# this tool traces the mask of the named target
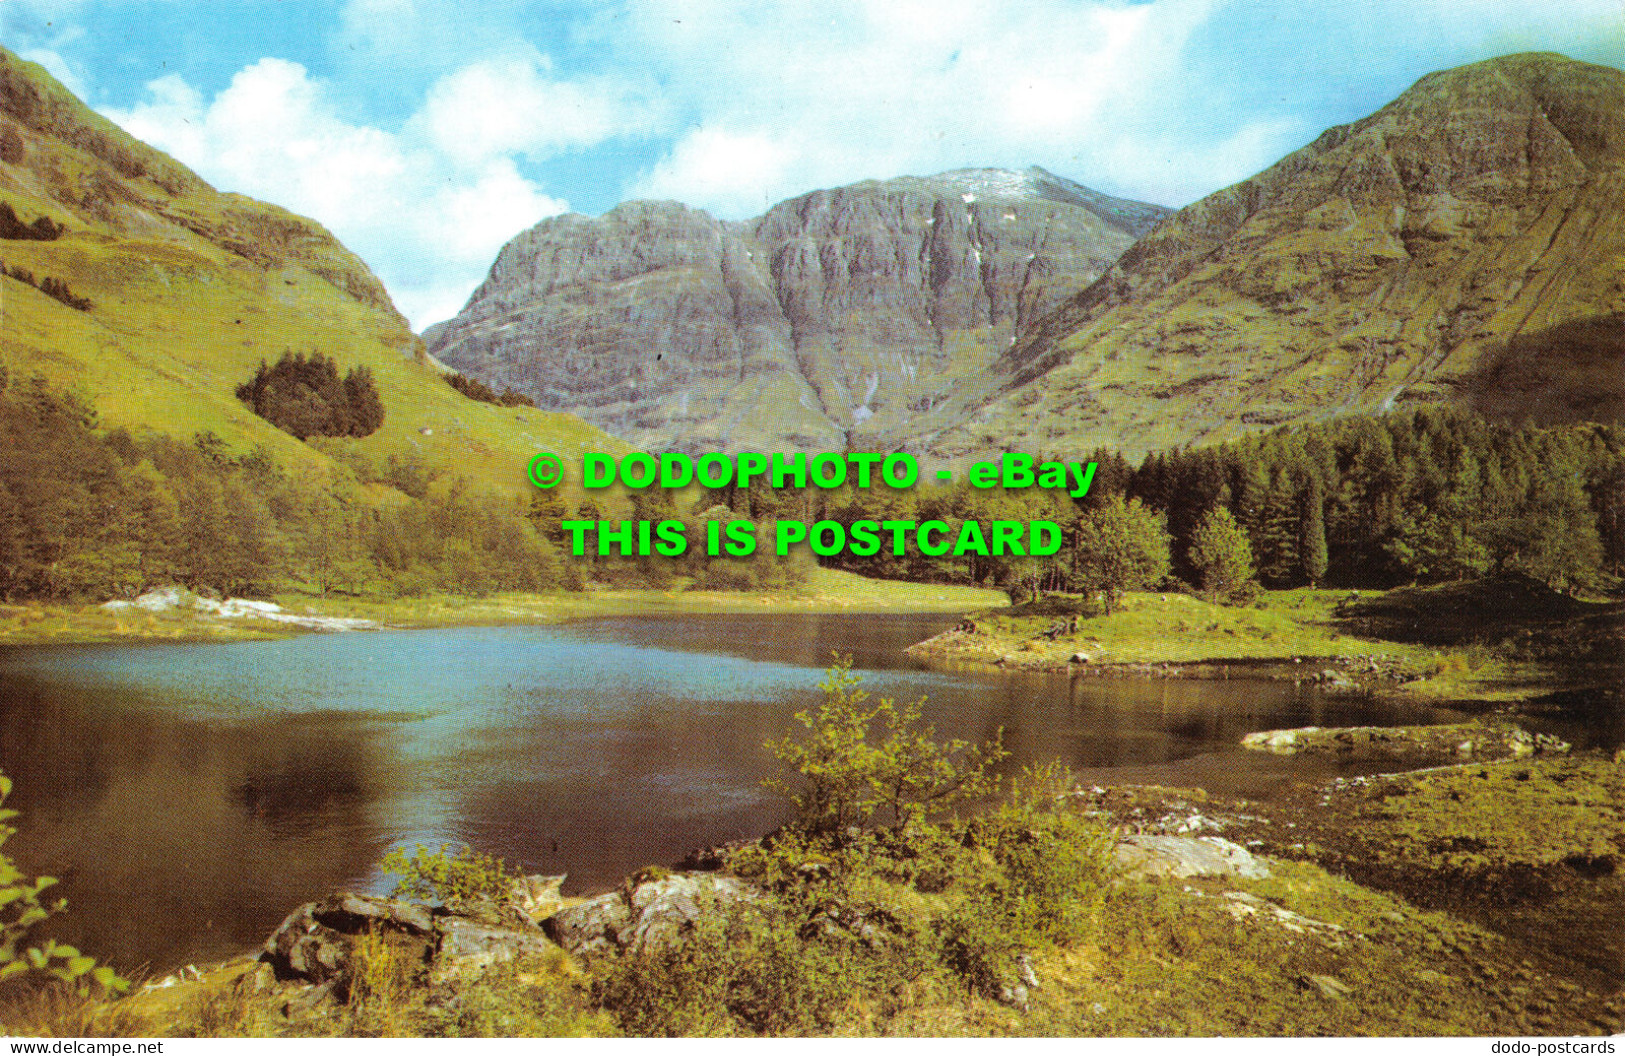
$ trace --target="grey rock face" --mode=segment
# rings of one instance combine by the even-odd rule
[[[299,979],[341,990],[348,985],[359,938],[376,933],[430,963],[437,979],[532,955],[540,955],[553,946],[526,912],[552,898],[551,906],[557,906],[557,887],[562,877],[526,877],[515,884],[514,901],[500,906],[482,905],[462,914],[392,899],[345,893],[302,905],[292,912],[264,944],[262,959],[282,979]]]
[[[423,938],[426,946],[435,929],[434,918],[426,907],[396,900],[353,894],[342,894],[300,906],[291,913],[264,944],[263,956],[281,975],[298,977],[320,983],[346,976],[352,961],[354,937],[372,930]]]
[[[677,940],[705,916],[725,910],[728,906],[756,898],[755,889],[737,879],[706,873],[674,874],[639,884],[630,891],[611,892],[559,912],[542,923],[551,940],[573,953],[588,953],[615,948],[635,951]]]
[[[435,954],[434,977],[440,979],[466,972],[476,972],[490,966],[526,957],[544,955],[553,945],[538,929],[494,926],[451,916],[442,922]]]
[[[532,395],[543,408],[571,411],[640,446],[691,450],[840,449],[845,443],[884,444],[910,437],[913,421],[951,393],[956,379],[991,364],[1023,326],[1082,290],[1168,210],[1105,196],[1035,168],[1022,173],[965,169],[932,177],[874,181],[809,194],[781,203],[753,222],[729,223],[671,202],[628,202],[597,219],[572,215],[544,221],[510,241],[462,313],[424,333],[431,354],[497,387],[513,386]]]
[[[1164,877],[1178,879],[1207,876],[1238,876],[1246,878],[1266,878],[1271,875],[1267,864],[1242,847],[1224,838],[1213,836],[1197,837],[1137,835],[1123,838],[1115,853],[1117,863],[1131,880]]]

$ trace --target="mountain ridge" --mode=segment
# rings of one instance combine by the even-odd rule
[[[492,385],[520,388],[548,406],[570,409],[638,446],[743,449],[785,447],[815,450],[896,444],[914,414],[951,394],[956,379],[989,363],[1021,326],[1085,285],[1168,210],[1104,195],[1035,167],[1024,171],[964,168],[935,176],[875,180],[798,195],[747,221],[730,223],[676,202],[627,201],[597,219],[573,214],[545,220],[508,242],[461,314],[424,332],[431,355]]]
[[[920,445],[948,459],[1066,435],[1084,444],[1116,437],[1130,451],[1226,438],[1251,427],[1413,403],[1449,402],[1503,418],[1535,406],[1549,419],[1619,418],[1625,409],[1625,341],[1605,321],[1625,314],[1620,202],[1625,199],[1625,73],[1552,54],[1531,52],[1432,73],[1367,118],[1334,128],[1255,176],[1188,205],[1131,248],[1095,283],[1037,323],[950,404],[921,423]]]

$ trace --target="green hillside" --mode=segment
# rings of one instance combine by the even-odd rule
[[[1552,424],[1625,420],[1624,284],[1625,72],[1545,53],[1508,56],[1429,75],[1375,114],[1332,130],[1249,179],[1191,204],[1141,239],[1094,284],[1026,329],[999,361],[918,422],[921,444],[940,457],[959,460],[1005,449],[1078,450],[1103,442],[1135,455],[1180,444],[1210,444],[1270,426],[1425,404],[1452,404],[1494,419]]]
[[[381,466],[392,456],[416,455],[430,471],[519,496],[527,491],[525,464],[539,450],[554,450],[571,466],[585,450],[625,451],[621,443],[569,415],[476,403],[451,389],[369,269],[318,224],[270,205],[213,189],[192,172],[92,112],[40,68],[0,48],[0,198],[26,225],[46,216],[65,230],[55,241],[0,239],[0,262],[33,275],[36,285],[55,278],[92,304],[82,312],[9,275],[0,279],[0,362],[16,376],[38,373],[90,401],[106,426],[165,433],[189,441],[198,431],[213,431],[235,452],[263,445],[279,465],[303,478],[333,476],[332,450]],[[344,368],[369,367],[387,410],[383,428],[367,438],[312,447],[256,418],[232,394],[264,358],[273,361],[285,351],[323,353]]]

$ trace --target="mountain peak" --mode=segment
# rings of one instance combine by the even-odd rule
[[[926,422],[944,453],[990,450],[1034,436],[1071,435],[1086,444],[1109,439],[1131,450],[1226,438],[1246,428],[1411,403],[1455,402],[1498,416],[1521,406],[1549,421],[1625,417],[1625,361],[1617,334],[1625,303],[1617,265],[1625,246],[1625,73],[1547,53],[1507,56],[1428,75],[1369,117],[1330,130],[1261,173],[1191,204],[1144,237],[1095,284],[1024,332],[991,372]]]
[[[879,449],[909,437],[911,420],[951,394],[957,378],[984,367],[1010,344],[1019,328],[1086,286],[1168,210],[1109,197],[1037,168],[1020,171],[985,168],[860,183],[802,194],[751,220],[733,224],[672,203],[626,202],[600,217],[547,220],[510,241],[462,313],[423,335],[437,358],[489,383],[525,390],[546,407],[570,410],[643,447],[838,450],[853,442]]]

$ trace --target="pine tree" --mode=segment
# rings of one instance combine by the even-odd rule
[[[1218,506],[1208,513],[1197,528],[1189,557],[1201,578],[1202,589],[1211,596],[1229,601],[1242,597],[1246,587],[1254,578],[1252,551],[1247,535],[1226,507]]]
[[[1312,474],[1302,498],[1299,544],[1300,571],[1305,581],[1312,587],[1318,587],[1324,579],[1329,565],[1328,546],[1324,522],[1324,490],[1319,477]]]
[[[1300,504],[1291,480],[1283,469],[1275,469],[1260,512],[1256,551],[1259,555],[1259,570],[1263,578],[1277,586],[1287,586],[1295,580],[1300,570],[1299,538],[1300,532]]]

